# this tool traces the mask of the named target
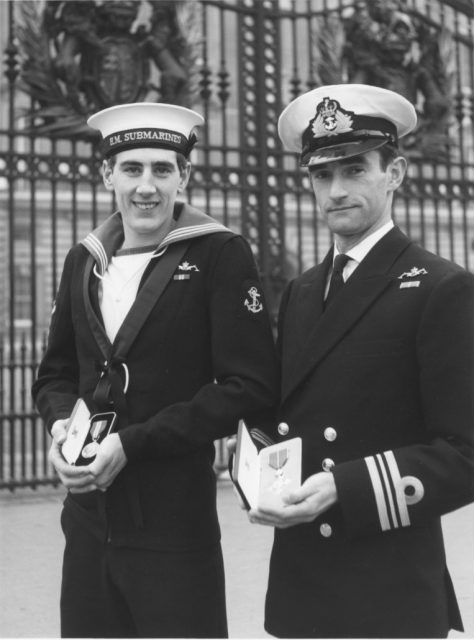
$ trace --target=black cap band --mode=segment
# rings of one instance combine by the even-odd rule
[[[105,137],[102,143],[102,147],[103,155],[107,158],[119,152],[135,148],[148,147],[163,148],[173,150],[188,157],[197,139],[195,135],[191,134],[189,138],[178,132],[164,129],[150,128],[138,128],[118,132]]]
[[[352,120],[350,129],[341,133],[315,136],[313,126],[313,119],[303,133],[302,140],[303,146],[301,154],[301,162],[305,163],[309,156],[316,151],[333,146],[373,139],[381,139],[396,145],[398,144],[398,138],[396,126],[391,122],[383,118],[367,116],[361,116],[351,113]]]

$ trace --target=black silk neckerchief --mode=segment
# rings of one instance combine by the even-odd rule
[[[111,344],[92,306],[89,291],[89,281],[95,261],[92,255],[89,256],[84,273],[83,292],[86,312],[91,329],[104,357],[104,362],[100,364],[101,374],[93,395],[94,403],[102,410],[112,410],[117,413],[118,421],[121,428],[128,424],[128,412],[123,377],[127,354],[154,306],[162,294],[188,248],[190,240],[169,245],[156,266],[151,272],[140,289],[133,305],[125,318],[113,343]],[[139,501],[137,477],[133,473],[127,484],[127,491],[134,522],[137,527],[143,528],[143,518]],[[98,499],[99,512],[105,523],[105,494],[99,494]]]
[[[120,426],[127,426],[127,411],[123,380],[123,367],[126,363],[126,358],[129,350],[153,308],[163,292],[188,248],[190,241],[183,241],[169,246],[164,254],[159,259],[159,263],[151,272],[138,292],[135,300],[130,310],[124,320],[112,344],[108,340],[103,327],[94,311],[90,300],[88,287],[90,275],[95,261],[91,255],[88,259],[84,275],[84,292],[86,311],[90,325],[104,358],[104,362],[100,364],[101,376],[94,392],[94,401],[101,410],[112,407],[118,414]]]

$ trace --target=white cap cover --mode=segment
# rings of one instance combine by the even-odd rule
[[[355,84],[340,84],[323,86],[303,94],[291,102],[282,113],[278,122],[278,130],[280,138],[287,149],[301,153],[301,165],[311,166],[361,154],[381,146],[389,142],[397,146],[398,139],[413,130],[416,125],[417,119],[415,108],[406,98],[395,92],[371,85]]]
[[[126,149],[144,147],[155,147],[171,149],[188,156],[197,139],[194,133],[195,126],[204,125],[204,118],[195,111],[180,106],[162,103],[139,102],[113,106],[90,116],[86,123],[91,127],[99,130],[103,138],[103,150],[106,158]]]

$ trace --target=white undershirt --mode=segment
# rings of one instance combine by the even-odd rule
[[[113,342],[124,320],[136,298],[140,281],[147,266],[155,252],[150,251],[145,253],[137,253],[130,255],[121,255],[112,257],[106,271],[99,284],[99,303],[106,332],[109,340]]]
[[[369,252],[394,226],[393,220],[390,220],[374,232],[365,238],[345,253],[350,258],[343,269],[343,277],[345,283]],[[327,295],[332,270],[331,268],[328,278],[326,287],[325,298]],[[341,253],[337,248],[336,244],[334,244],[334,250],[333,263],[336,256]]]

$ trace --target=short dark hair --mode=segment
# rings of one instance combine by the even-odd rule
[[[183,172],[186,168],[189,163],[189,159],[181,153],[177,152],[176,152],[178,168],[179,168],[180,172]]]
[[[380,162],[381,168],[384,172],[387,168],[389,163],[401,155],[400,151],[397,146],[388,143],[378,148],[380,158]]]

